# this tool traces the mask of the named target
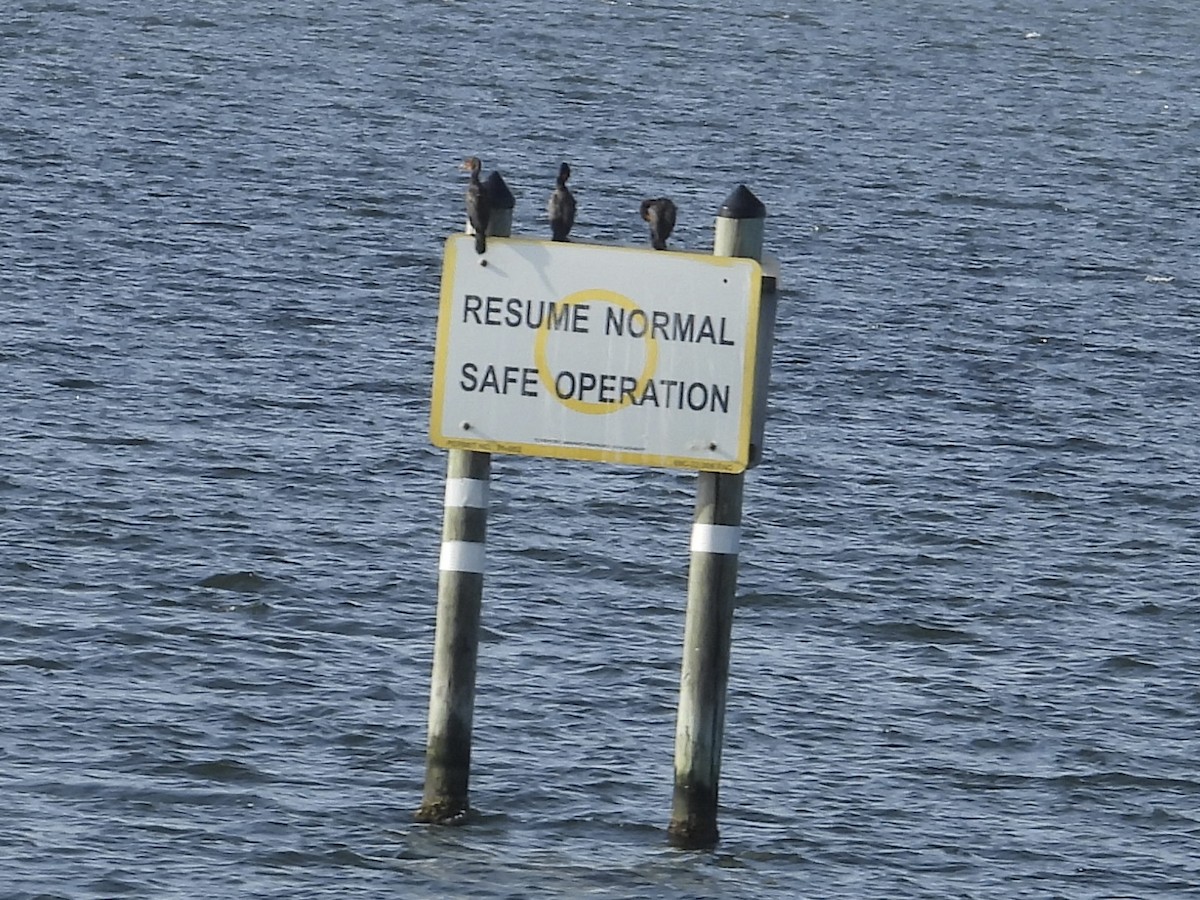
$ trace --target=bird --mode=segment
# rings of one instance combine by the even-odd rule
[[[655,250],[667,250],[667,241],[675,226],[677,209],[673,201],[668,198],[643,199],[640,206],[640,214],[642,219],[650,224],[651,244]]]
[[[467,217],[475,236],[475,249],[478,255],[486,252],[486,234],[490,218],[491,208],[490,198],[486,186],[480,182],[481,162],[478,157],[472,156],[465,159],[459,168],[467,170],[470,174],[466,195],[466,203]]]
[[[547,203],[547,211],[551,227],[553,241],[564,242],[568,241],[568,235],[575,221],[576,209],[576,200],[566,184],[572,172],[568,163],[564,162],[560,165],[556,182],[556,186]]]

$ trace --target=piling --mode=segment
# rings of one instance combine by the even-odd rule
[[[469,785],[476,676],[484,575],[488,496],[490,489],[491,454],[453,449],[448,452],[434,650],[429,703],[425,783],[422,804],[415,816],[418,823],[451,824],[464,821],[469,811]],[[510,236],[514,198],[500,175],[494,172],[484,182],[493,206],[487,233],[501,238]]]
[[[719,782],[742,513],[744,474],[700,472],[697,479],[697,490],[690,544],[690,566],[675,746],[673,803],[668,835],[672,845],[686,849],[707,849],[716,845],[719,835],[718,822]],[[729,195],[717,216],[714,240],[714,255],[761,258],[765,208],[743,184]]]
[[[748,257],[763,262],[763,238],[766,212],[765,205],[744,185],[739,185],[725,200],[717,215],[714,232],[714,256]],[[751,440],[748,466],[753,468],[761,462],[762,456],[778,301],[774,287],[775,277],[764,276],[764,289],[761,295],[758,321],[753,405],[751,419]]]
[[[764,205],[743,183],[733,190],[724,201],[716,217],[714,229],[714,256],[751,258],[761,262],[766,211]]]

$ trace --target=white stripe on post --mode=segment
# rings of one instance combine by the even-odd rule
[[[703,523],[693,523],[690,545],[690,551],[708,553],[734,555],[738,555],[741,533],[741,526],[717,525]]]
[[[469,478],[448,478],[446,481],[444,507],[483,509],[487,509],[490,482],[484,480]]]
[[[439,562],[439,571],[465,572],[481,574],[485,572],[485,547],[484,543],[461,541],[447,541],[442,544]]]

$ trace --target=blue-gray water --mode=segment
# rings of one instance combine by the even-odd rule
[[[1188,0],[863,0],[817,3],[302,0],[7,0],[0,23],[0,893],[2,898],[598,897],[603,898],[1183,897],[1200,885],[1200,539],[1200,117],[1200,16]],[[749,475],[722,783],[721,844],[714,853],[679,853],[665,845],[693,477],[685,473],[496,457],[472,792],[481,819],[465,829],[418,827],[445,457],[426,441],[441,240],[462,225],[463,155],[501,170],[518,197],[514,231],[535,235],[559,160],[573,162],[581,239],[644,242],[638,199],[668,193],[680,204],[679,246],[706,252],[721,199],[744,181],[768,206],[767,245],[784,266],[767,462]]]

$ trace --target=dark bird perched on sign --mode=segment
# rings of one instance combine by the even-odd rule
[[[550,221],[553,241],[565,242],[574,223],[576,212],[576,200],[566,185],[571,173],[568,163],[564,162],[560,166],[556,183],[556,187],[548,201],[547,210]]]
[[[655,250],[667,250],[667,241],[674,229],[676,221],[676,206],[670,199],[666,198],[644,199],[640,206],[640,214],[642,219],[649,223],[651,243]]]
[[[481,254],[486,253],[486,234],[491,212],[491,203],[487,188],[480,182],[481,161],[476,156],[470,156],[459,166],[470,173],[466,197],[466,208],[468,221],[474,232],[476,253]]]

